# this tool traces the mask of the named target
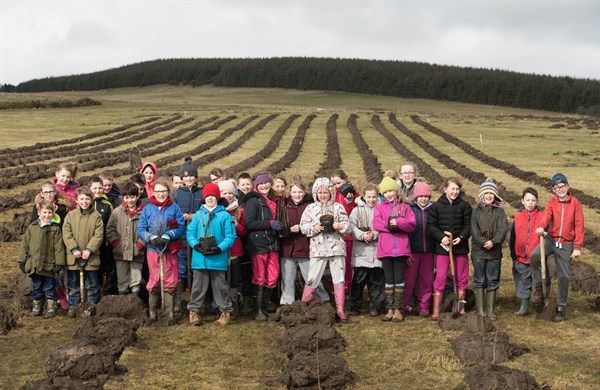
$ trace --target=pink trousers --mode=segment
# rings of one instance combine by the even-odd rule
[[[165,292],[175,296],[179,277],[178,276],[178,255],[166,251],[163,255],[164,261],[164,278]],[[147,257],[149,273],[149,280],[146,287],[149,293],[155,294],[160,292],[160,260],[159,253],[148,250],[147,252]]]
[[[456,273],[457,287],[458,290],[466,290],[468,283],[468,274],[469,268],[468,255],[453,255]],[[436,271],[437,269],[436,278],[434,284],[434,291],[445,291],[446,280],[449,270],[449,256],[445,255],[436,255]]]
[[[404,267],[405,287],[405,292],[403,305],[406,309],[409,305],[409,304],[415,283],[418,279],[418,290],[416,295],[419,312],[429,312],[430,300],[432,295],[434,262],[434,253],[411,253],[412,261],[411,267]]]
[[[276,286],[279,276],[280,269],[278,252],[266,252],[250,256],[253,274],[252,281],[253,284],[263,286],[271,289]]]

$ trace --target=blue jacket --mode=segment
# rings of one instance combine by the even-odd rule
[[[150,202],[143,208],[140,218],[137,229],[138,236],[143,242],[147,244],[147,249],[154,252],[160,252],[162,246],[155,247],[148,244],[148,241],[151,235],[160,236],[165,233],[171,237],[171,241],[168,247],[169,252],[174,253],[183,247],[181,237],[185,229],[185,224],[181,210],[177,204],[172,203],[160,210],[154,203]]]
[[[195,214],[187,228],[187,240],[191,248],[196,246],[200,241],[200,237],[214,236],[221,253],[207,256],[199,252],[194,249],[192,256],[192,269],[200,269],[226,271],[228,267],[229,257],[229,250],[233,245],[236,238],[235,222],[233,218],[226,210],[224,206],[219,205],[211,212],[203,205]],[[210,228],[208,225],[210,213],[214,216],[210,222]]]
[[[413,200],[411,207],[416,218],[416,226],[414,231],[409,234],[411,250],[411,253],[434,253],[435,242],[432,235],[427,232],[427,221],[429,208],[434,204],[430,201],[423,210],[418,204],[416,200]]]
[[[174,193],[173,200],[181,209],[182,213],[187,214],[193,214],[198,211],[201,205],[203,199],[202,196],[202,189],[195,184],[191,189],[185,186],[179,187]]]

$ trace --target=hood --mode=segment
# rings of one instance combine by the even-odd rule
[[[326,186],[330,193],[330,198],[329,202],[334,202],[335,200],[336,195],[336,191],[335,187],[328,178],[324,177],[321,177],[316,179],[313,185],[312,190],[312,195],[315,202],[319,202],[317,195],[317,190],[322,186]]]
[[[142,173],[143,173],[144,169],[149,166],[152,168],[155,174],[154,179],[152,182],[153,183],[146,183],[147,185],[149,184],[153,184],[156,180],[158,177],[158,170],[156,164],[152,162],[144,162],[143,161],[142,166],[139,172]]]

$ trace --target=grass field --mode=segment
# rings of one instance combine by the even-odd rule
[[[366,183],[363,156],[358,154],[346,122],[351,114],[358,114],[357,127],[384,170],[397,169],[405,159],[370,122],[375,114],[396,138],[442,177],[457,175],[456,171],[424,150],[411,138],[396,130],[388,118],[389,113],[435,148],[471,170],[489,175],[503,183],[507,190],[518,194],[529,185],[539,190],[543,206],[551,194],[544,187],[516,177],[513,172],[497,169],[470,155],[411,120],[414,114],[432,125],[495,158],[548,178],[557,171],[567,174],[572,187],[596,198],[600,197],[600,135],[579,121],[580,129],[550,129],[551,125],[581,118],[573,115],[508,108],[325,92],[266,89],[158,86],[105,91],[44,94],[0,94],[0,99],[71,98],[89,97],[103,102],[101,106],[65,109],[0,110],[0,149],[8,157],[8,149],[87,136],[100,150],[107,141],[124,141],[103,151],[74,150],[72,156],[52,156],[51,150],[77,145],[73,140],[54,147],[40,147],[32,155],[48,152],[47,159],[0,168],[0,180],[17,179],[11,188],[0,187],[0,199],[38,190],[41,182],[52,176],[53,168],[47,168],[48,175],[28,182],[24,171],[27,167],[46,163],[51,166],[79,155],[90,155],[91,161],[121,154],[134,144],[149,142],[173,146],[153,154],[150,147],[142,149],[143,160],[154,161],[197,148],[203,148],[192,156],[199,163],[200,176],[206,176],[212,167],[227,168],[257,153],[270,141],[278,128],[292,114],[300,115],[286,131],[274,153],[246,169],[253,174],[282,159],[305,117],[315,114],[297,156],[281,173],[290,178],[296,174],[310,182],[327,156],[326,122],[337,113],[337,135],[342,167],[359,188]],[[214,388],[263,389],[265,379],[276,376],[287,359],[276,347],[283,330],[273,324],[258,323],[245,318],[223,329],[209,324],[193,329],[184,321],[172,328],[146,327],[137,332],[150,349],[128,348],[118,362],[129,370],[126,374],[110,379],[105,388]],[[454,389],[463,386],[463,365],[452,353],[448,340],[459,333],[443,331],[432,320],[410,317],[400,324],[388,324],[362,315],[352,324],[337,328],[349,344],[344,356],[356,378],[350,388],[391,389]],[[511,260],[505,247],[498,303],[497,329],[510,333],[511,341],[528,344],[532,351],[504,365],[529,371],[539,383],[546,383],[553,389],[600,389],[600,314],[592,311],[592,295],[570,292],[568,321],[558,324],[538,321],[532,316],[521,318],[511,315],[517,308],[511,272]],[[31,319],[25,311],[17,311],[20,327],[0,337],[0,351],[9,358],[0,360],[0,388],[17,388],[28,380],[44,377],[44,364],[49,350],[69,339],[74,323],[63,316],[52,320]],[[153,117],[165,120],[176,115],[194,119],[189,123],[152,133],[141,126],[139,139],[130,140],[118,132],[98,138],[93,134]],[[16,262],[18,243],[0,243],[0,291],[6,291],[18,273]],[[204,119],[235,115],[236,119],[182,143],[178,142],[193,131],[176,132]],[[243,132],[272,113],[278,115],[240,146],[221,157],[217,153],[237,141]],[[600,210],[584,204],[586,225],[595,236],[600,235]],[[258,118],[217,144],[203,149],[205,144],[255,114]],[[77,173],[82,177],[108,169],[123,172],[128,168],[128,160]],[[31,210],[31,202],[0,211],[0,221],[11,221],[15,213]],[[600,255],[584,248],[581,259],[600,271]],[[158,166],[161,173],[177,169],[183,161],[183,156]],[[480,182],[465,180],[466,193],[476,197]],[[505,206],[510,220],[517,211],[513,205]],[[117,183],[123,182],[129,174],[118,174]]]

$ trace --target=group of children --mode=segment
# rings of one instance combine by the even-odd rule
[[[304,285],[301,300],[330,300],[321,280],[328,265],[338,319],[346,323],[345,300],[350,296],[350,315],[361,314],[364,287],[368,289],[370,315],[392,323],[402,321],[404,312],[438,320],[450,268],[460,304],[458,311],[463,315],[469,268],[469,251],[474,270],[473,283],[478,314],[495,319],[495,301],[500,279],[502,246],[508,232],[508,223],[496,185],[490,178],[480,185],[478,205],[473,209],[463,198],[460,178],[446,178],[439,199],[433,203],[431,190],[425,181],[418,178],[415,164],[408,162],[400,166],[400,174],[389,170],[379,184],[367,183],[359,193],[342,169],[315,180],[311,190],[297,177],[288,185],[285,177],[262,172],[252,177],[246,172],[231,180],[218,167],[209,172],[209,184],[198,183],[198,170],[189,156],[178,171],[169,179],[159,176],[157,166],[148,161],[119,189],[109,172],[90,177],[85,187],[75,181],[77,166],[73,163],[59,164],[53,181],[44,182],[32,212],[32,221],[23,239],[19,261],[20,270],[31,277],[33,286],[33,316],[41,315],[46,298],[46,317],[55,317],[62,281],[66,278],[68,316],[77,316],[76,306],[84,293],[89,306],[84,314],[91,316],[102,295],[119,293],[139,296],[145,282],[150,318],[156,320],[159,302],[165,306],[169,324],[175,324],[175,314],[182,311],[182,293],[189,288],[189,320],[191,325],[201,325],[201,307],[215,307],[219,317],[216,323],[226,325],[239,314],[253,312],[256,320],[264,320],[273,312],[272,295],[280,285],[279,304],[291,304],[296,298],[296,272],[299,267]],[[570,194],[567,178],[561,173],[552,176],[552,190],[555,194],[543,212],[537,208],[537,192],[531,188],[523,190],[523,210],[516,215],[509,238],[516,294],[520,301],[519,315],[528,314],[531,291],[533,305],[543,304],[540,270],[540,236],[545,237],[546,253],[555,255],[558,275],[558,308],[555,321],[564,321],[569,281],[569,261],[579,256],[584,232],[581,204]],[[80,291],[80,275],[84,280],[84,291]]]

